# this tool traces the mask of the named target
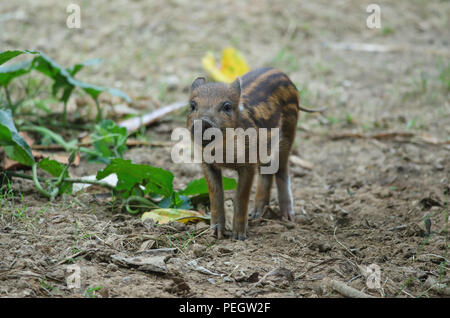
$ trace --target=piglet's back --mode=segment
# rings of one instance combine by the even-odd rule
[[[274,128],[280,126],[280,118],[289,119],[296,122],[298,114],[299,96],[295,86],[285,73],[273,68],[261,68],[249,72],[241,77],[241,110],[242,126],[250,126],[263,128]]]

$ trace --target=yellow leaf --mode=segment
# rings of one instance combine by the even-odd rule
[[[155,209],[144,213],[141,217],[142,222],[147,219],[154,219],[155,223],[162,224],[166,224],[170,222],[176,221],[184,223],[191,221],[195,222],[200,220],[209,221],[210,218],[201,213],[196,211],[179,209],[173,209],[168,208],[164,209]]]
[[[206,71],[208,71],[213,79],[220,82],[230,83],[234,81],[237,77],[243,75],[249,71],[249,67],[245,60],[238,51],[231,47],[228,47],[223,50],[221,58],[221,65],[217,66],[215,62],[214,56],[212,52],[207,52],[202,60],[202,64]]]

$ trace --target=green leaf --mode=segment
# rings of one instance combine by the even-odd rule
[[[102,92],[107,92],[112,95],[120,97],[129,102],[131,102],[130,97],[119,89],[110,88],[106,88],[99,86],[85,83],[75,79],[73,76],[86,65],[91,65],[99,63],[100,60],[95,60],[87,61],[83,63],[74,65],[71,69],[65,69],[45,54],[41,53],[39,57],[34,58],[33,63],[33,67],[37,70],[48,76],[54,80],[53,92],[56,96],[57,91],[63,87],[72,86],[81,88],[93,98],[95,101]]]
[[[55,177],[59,177],[63,171],[64,169],[64,165],[60,163],[59,162],[48,158],[45,158],[39,162],[38,165],[39,168],[45,171],[51,175]],[[66,193],[72,193],[72,185],[71,183],[63,182],[61,186],[59,188],[59,194]],[[69,178],[69,174],[66,170],[65,177],[65,178]]]
[[[103,60],[98,58],[96,59],[91,59],[81,63],[76,64],[71,68],[66,70],[73,76],[75,76],[80,70],[86,66],[90,66],[99,64],[103,62]]]
[[[55,76],[60,75],[67,80],[71,77],[69,72],[48,56],[46,54],[42,53],[41,52],[40,56],[35,57],[33,60],[33,67],[38,71],[54,79],[55,79]]]
[[[184,195],[192,195],[205,194],[209,193],[207,185],[205,178],[201,178],[192,181],[187,185],[185,189],[177,193]],[[223,177],[222,180],[224,190],[232,190],[236,188],[237,184],[235,179],[231,178]]]
[[[97,85],[89,84],[76,80],[72,78],[71,83],[72,84],[76,86],[81,88],[95,100],[97,99],[99,95],[103,92],[106,92],[114,96],[120,97],[126,101],[131,103],[131,98],[121,90],[113,88],[108,88],[102,87]]]
[[[72,67],[67,69],[61,66],[47,55],[39,52],[23,51],[16,50],[10,51],[0,52],[0,65],[13,58],[24,53],[35,54],[40,54],[32,60],[6,67],[0,67],[0,86],[6,86],[15,78],[29,72],[34,69],[49,77],[53,80],[52,92],[53,96],[57,97],[62,89],[62,94],[58,97],[64,104],[63,119],[66,120],[66,105],[74,89],[78,87],[82,89],[96,101],[98,111],[97,118],[101,118],[101,110],[98,103],[98,97],[102,92],[106,92],[114,96],[118,96],[128,102],[131,102],[130,97],[121,90],[114,88],[107,88],[95,85],[85,83],[74,78],[79,71],[86,66],[94,65],[100,63],[102,59],[94,59],[73,65]]]
[[[51,78],[54,82],[52,88],[52,94],[57,97],[59,90],[63,89],[63,93],[60,99],[66,104],[72,92],[75,87],[71,82],[72,77],[70,73],[64,68],[57,63],[45,54],[41,52],[41,55],[33,59],[33,68],[38,71]]]
[[[0,67],[0,86],[7,86],[10,82],[12,80],[15,78],[30,72],[32,64],[32,61],[26,61],[24,62],[18,63],[8,66],[6,66]]]
[[[180,195],[180,194],[176,192],[170,197],[168,197],[160,201],[158,205],[162,208],[170,208],[189,209],[193,209],[193,206],[191,201],[189,197],[184,195]]]
[[[31,166],[34,162],[34,158],[32,154],[31,150],[29,146],[26,142],[18,133],[13,121],[12,116],[10,111],[0,110],[0,146],[3,146],[6,154],[9,158],[18,162],[25,165]]]
[[[124,127],[120,127],[114,123],[114,121],[108,119],[101,122],[101,123],[95,126],[95,132],[91,136],[91,140],[93,140],[94,147],[96,151],[101,156],[91,156],[90,160],[91,159],[98,160],[109,164],[111,158],[121,158],[126,150],[127,149],[126,142],[128,134],[127,133],[127,129]]]
[[[174,176],[171,172],[163,169],[146,165],[132,163],[131,160],[127,160],[116,158],[117,159],[112,159],[110,164],[102,170],[98,171],[96,178],[100,180],[114,173],[117,175],[118,181],[116,186],[117,190],[122,192],[122,196],[125,198],[129,197],[133,192],[134,186],[141,185],[146,188],[146,193],[150,192],[160,194],[166,197],[170,197],[173,193],[173,186],[172,184]]]
[[[192,203],[189,197],[185,195],[180,195],[179,193],[175,193],[174,196],[174,202],[172,202],[171,206],[181,209],[192,209],[193,207]]]
[[[40,53],[36,51],[32,51],[24,50],[25,51],[19,50],[10,50],[6,51],[0,52],[0,65],[4,64],[5,63],[11,59],[17,56],[24,54],[38,54]]]

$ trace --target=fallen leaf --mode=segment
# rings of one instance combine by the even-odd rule
[[[250,69],[248,65],[245,60],[238,51],[231,47],[226,47],[222,52],[221,63],[220,67],[216,65],[213,53],[209,52],[203,57],[202,62],[203,66],[210,74],[213,79],[220,82],[230,83],[234,81],[237,77],[243,75],[249,71]]]
[[[143,221],[147,219],[151,219],[160,224],[166,224],[175,221],[185,223],[191,221],[195,222],[200,220],[209,221],[210,218],[199,212],[195,211],[179,209],[173,209],[167,208],[165,209],[155,209],[151,211],[143,213],[141,220]]]

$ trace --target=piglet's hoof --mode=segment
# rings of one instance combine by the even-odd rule
[[[216,226],[215,226],[210,229],[210,235],[218,239],[223,239],[224,237],[223,232],[224,231]]]
[[[247,239],[248,238],[245,232],[243,233],[233,232],[232,237],[233,240],[239,240],[243,241]]]
[[[293,213],[285,212],[282,215],[282,220],[287,221],[294,222],[295,220],[295,215]]]
[[[263,210],[264,209],[259,208],[255,208],[250,212],[249,217],[251,219],[256,219],[260,217],[262,217],[263,213],[262,214]]]

